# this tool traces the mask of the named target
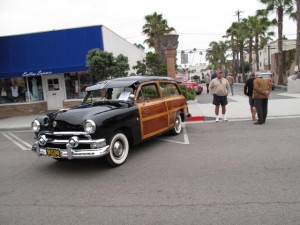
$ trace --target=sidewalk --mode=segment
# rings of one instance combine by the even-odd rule
[[[299,116],[300,118],[300,93],[294,94],[289,94],[286,92],[279,94],[282,95],[283,99],[270,99],[268,103],[268,118],[288,117]],[[243,119],[246,120],[251,119],[249,105],[248,101],[248,97],[240,95],[236,95],[232,96],[228,96],[229,102],[226,108],[227,112],[226,114],[229,121],[232,120],[239,120]],[[188,103],[189,111],[192,116],[188,122],[195,122],[193,121],[202,122],[216,119],[215,118],[214,110],[214,106],[212,103],[202,104],[197,103],[197,101],[189,101]],[[26,116],[20,116],[8,118],[0,118],[0,131],[19,130],[26,130],[31,129],[31,122],[40,115],[28,115]],[[283,98],[288,97],[290,98]]]
[[[38,117],[40,115],[26,115],[24,116],[20,116],[5,118],[0,118],[0,131],[19,130],[26,130],[31,129],[31,124],[34,120],[34,119]]]
[[[294,94],[289,94],[285,92],[279,95],[281,95],[284,99],[269,99],[268,104],[268,118],[281,117],[296,116],[300,116],[300,93]],[[248,96],[237,95],[232,96],[228,96],[228,100],[234,100],[229,102],[226,108],[226,113],[228,120],[251,119],[250,109],[248,100]],[[215,115],[214,111],[215,107],[212,103],[204,104],[198,104],[197,101],[189,101],[188,103],[190,114],[191,112],[192,118],[188,121],[198,121],[213,120],[215,119]],[[285,97],[291,97],[289,98],[284,98]]]

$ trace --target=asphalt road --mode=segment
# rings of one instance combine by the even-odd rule
[[[264,126],[253,126],[252,121],[191,123],[186,124],[183,134],[176,137],[165,135],[142,144],[131,150],[127,163],[117,168],[109,168],[104,159],[57,162],[50,158],[38,157],[27,148],[25,143],[32,143],[32,133],[24,131],[0,133],[0,224],[19,225],[62,224],[66,225],[85,224],[165,224],[186,224],[212,224],[216,225],[231,224],[266,224],[291,225],[300,224],[300,153],[299,148],[300,118],[293,119],[278,119],[268,120]]]

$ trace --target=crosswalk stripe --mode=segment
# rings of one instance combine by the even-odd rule
[[[4,136],[11,141],[16,145],[22,150],[29,150],[31,149],[31,145],[21,139],[10,132],[6,133],[3,133]]]

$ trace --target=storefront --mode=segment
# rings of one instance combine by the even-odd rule
[[[96,48],[116,54],[123,54],[129,58],[130,68],[139,60],[143,59],[145,53],[119,36],[103,26],[87,27],[20,35],[12,36],[0,37],[0,117],[20,115],[37,114],[50,110],[55,110],[76,105],[80,103],[85,94],[84,91],[86,87],[96,82],[93,76],[89,74],[86,65],[86,56],[89,50]],[[118,49],[113,49],[118,45]]]

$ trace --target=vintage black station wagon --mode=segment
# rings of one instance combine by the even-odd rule
[[[109,163],[113,166],[118,166],[124,163],[128,155],[130,147],[150,138],[168,131],[177,136],[182,130],[182,123],[189,115],[187,104],[185,99],[180,89],[175,81],[168,77],[140,76],[126,77],[103,81],[86,88],[87,94],[81,105],[66,109],[62,109],[57,112],[47,114],[38,118],[32,122],[32,129],[34,129],[36,142],[33,146],[32,150],[40,156],[44,155],[52,157],[57,160],[72,159],[95,158],[106,156]]]

